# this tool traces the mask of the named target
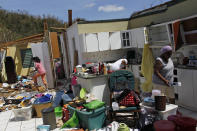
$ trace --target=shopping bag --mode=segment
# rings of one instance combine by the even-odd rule
[[[85,99],[86,97],[86,89],[84,88],[83,87],[80,91],[80,97],[81,99]]]

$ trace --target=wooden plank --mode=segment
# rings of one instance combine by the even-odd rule
[[[50,32],[50,41],[52,48],[52,53],[53,59],[60,58],[60,54],[58,41],[58,37],[56,32]]]

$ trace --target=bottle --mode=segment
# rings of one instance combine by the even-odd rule
[[[64,123],[69,120],[70,117],[69,118],[69,114],[70,116],[68,108],[66,107],[64,107],[62,108],[63,112],[62,120]]]
[[[99,61],[99,75],[101,72],[101,65]]]
[[[104,65],[104,75],[107,75],[107,68],[105,64]]]

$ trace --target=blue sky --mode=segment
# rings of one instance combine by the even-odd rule
[[[73,12],[73,18],[84,18],[87,20],[98,20],[113,19],[128,18],[133,12],[142,10],[150,7],[156,5],[163,3],[170,0],[0,0],[0,7],[7,10],[12,11],[17,11],[19,10],[26,11],[30,14],[35,16],[39,15],[41,16],[50,14],[51,15],[56,17],[61,20],[66,21],[67,21],[67,10],[72,8]]]

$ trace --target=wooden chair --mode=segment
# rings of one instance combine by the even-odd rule
[[[109,113],[110,121],[117,120],[118,117],[132,117],[134,120],[134,124],[136,124],[136,122],[139,118],[140,113],[141,111],[139,106],[133,107],[127,107],[123,109],[115,110],[113,110],[112,106],[112,102],[116,101],[115,100],[115,93],[120,92],[127,88],[131,90],[134,90],[135,84],[133,73],[129,71],[125,70],[120,70],[116,71],[111,74],[110,73],[109,80],[110,98],[110,108]],[[126,113],[128,114],[129,112],[129,115],[123,115],[122,113]],[[122,114],[120,115],[116,115],[119,113],[120,113]]]

